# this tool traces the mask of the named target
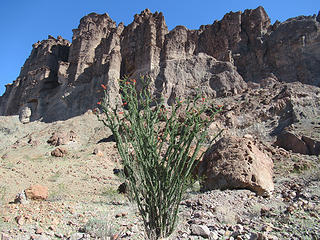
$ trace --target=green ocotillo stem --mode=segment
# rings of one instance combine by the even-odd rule
[[[105,90],[105,95],[101,103],[101,108],[104,114],[104,118],[97,116],[111,131],[114,136],[119,154],[126,169],[130,192],[136,202],[145,227],[146,233],[149,239],[156,239],[169,236],[175,229],[179,206],[188,179],[195,165],[200,148],[206,140],[208,126],[214,119],[204,120],[200,116],[207,111],[211,111],[211,117],[222,109],[211,109],[206,102],[202,101],[199,93],[195,98],[186,100],[184,105],[179,101],[171,107],[171,111],[169,117],[164,111],[163,99],[154,99],[149,88],[149,81],[146,77],[139,82],[142,86],[142,91],[137,91],[135,80],[124,79],[120,81],[121,95],[125,110],[118,107],[111,107],[109,96]],[[179,111],[185,111],[184,121],[179,120]],[[192,153],[191,146],[195,146]]]

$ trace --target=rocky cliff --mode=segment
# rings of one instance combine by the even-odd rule
[[[116,105],[119,93],[118,79],[127,76],[134,78],[147,74],[153,79],[152,84],[155,95],[164,97],[168,105],[174,102],[176,98],[194,94],[197,87],[209,98],[228,96],[243,92],[247,89],[247,82],[262,82],[268,79],[284,82],[293,82],[298,81],[306,84],[320,86],[320,15],[295,17],[281,23],[277,21],[272,25],[268,16],[262,6],[256,9],[226,14],[221,21],[216,21],[211,25],[201,26],[199,30],[190,30],[182,26],[178,26],[169,32],[162,13],[152,13],[147,9],[134,16],[133,22],[126,27],[121,23],[117,25],[108,15],[92,13],[81,19],[78,28],[73,30],[72,43],[59,37],[55,38],[51,36],[46,40],[34,44],[30,57],[26,61],[16,81],[6,86],[6,91],[0,99],[0,115],[12,115],[19,114],[22,121],[26,122],[41,119],[47,122],[66,119],[81,114],[94,107],[102,95],[99,87],[102,83],[108,86],[108,91]]]

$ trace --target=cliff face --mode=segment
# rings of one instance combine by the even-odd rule
[[[44,40],[33,45],[33,49],[29,57],[22,68],[19,76],[13,83],[6,86],[6,90],[4,94],[0,99],[0,115],[12,115],[17,114],[25,108],[29,108],[32,112],[32,119],[37,119],[41,117],[43,112],[47,112],[48,101],[61,89],[58,77],[59,66],[67,63],[68,59],[70,45],[69,41],[65,40],[60,37],[56,39],[51,36],[49,36],[48,40]]]
[[[119,92],[118,79],[127,76],[134,78],[147,74],[151,77],[155,95],[164,97],[168,105],[173,103],[177,97],[181,98],[194,94],[197,88],[202,90],[203,94],[210,98],[240,93],[246,89],[248,81],[260,82],[267,78],[287,82],[299,81],[303,83],[318,86],[320,84],[320,14],[308,17],[302,16],[290,19],[282,23],[278,22],[272,25],[268,16],[261,6],[256,9],[226,14],[221,21],[216,21],[211,25],[201,26],[199,30],[190,30],[182,26],[178,26],[169,32],[162,13],[152,13],[147,9],[134,16],[134,21],[126,27],[121,22],[118,26],[107,14],[90,14],[81,19],[78,28],[73,31],[72,44],[60,37],[56,39],[49,35],[49,39],[34,44],[30,57],[26,61],[16,81],[6,86],[6,92],[0,99],[0,115],[9,115],[20,114],[22,120],[27,122],[39,119],[46,121],[63,120],[83,113],[89,109],[95,107],[98,100],[102,95],[100,88],[101,83],[106,84],[115,105],[119,100]]]

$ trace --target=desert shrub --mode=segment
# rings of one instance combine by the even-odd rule
[[[83,228],[83,231],[89,234],[90,234],[91,237],[100,239],[105,240],[115,240],[120,238],[119,235],[121,235],[121,230],[120,232],[119,226],[116,226],[110,222],[109,222],[104,219],[90,219]]]
[[[156,239],[169,236],[173,231],[176,224],[179,205],[187,183],[196,162],[202,155],[198,154],[201,146],[208,139],[207,128],[213,120],[213,116],[222,108],[210,107],[208,102],[198,94],[193,99],[187,99],[184,103],[177,99],[177,103],[170,107],[164,107],[163,99],[153,97],[149,88],[149,80],[141,78],[139,82],[139,92],[135,80],[120,80],[123,107],[112,107],[110,98],[104,85],[105,97],[99,103],[104,114],[98,117],[112,132],[115,139],[118,151],[122,159],[132,197],[136,202],[144,223],[146,233],[149,239]]]
[[[7,192],[7,188],[3,185],[0,185],[0,207],[4,202],[4,200]]]

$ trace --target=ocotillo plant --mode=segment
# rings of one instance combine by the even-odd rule
[[[104,85],[105,96],[99,103],[104,114],[98,118],[111,130],[115,139],[118,151],[122,159],[132,197],[136,202],[144,223],[146,232],[149,239],[156,239],[169,236],[173,231],[176,224],[179,205],[188,180],[197,160],[199,149],[207,138],[207,128],[213,120],[213,115],[222,109],[210,107],[205,99],[198,96],[184,102],[180,101],[166,110],[163,104],[163,100],[153,98],[148,86],[148,79],[141,79],[142,90],[138,91],[136,85],[136,81],[126,79],[120,81],[123,108],[112,107]],[[210,118],[202,118],[208,111],[212,113]],[[179,111],[184,113],[183,120],[179,116]]]

